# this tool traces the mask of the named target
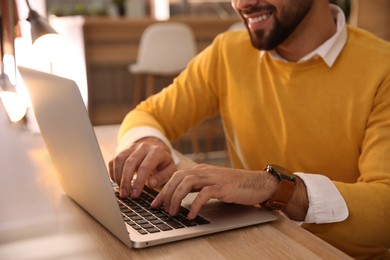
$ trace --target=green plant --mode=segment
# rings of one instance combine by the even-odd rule
[[[126,0],[112,0],[115,5],[119,6],[123,6],[125,4]]]

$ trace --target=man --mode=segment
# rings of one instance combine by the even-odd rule
[[[117,155],[110,163],[110,175],[120,186],[121,197],[137,197],[145,183],[153,188],[165,184],[152,206],[163,206],[171,215],[176,214],[182,199],[191,191],[199,191],[187,218],[193,219],[202,207],[211,197],[227,202],[251,205],[261,204],[266,207],[282,211],[291,219],[303,222],[303,227],[356,258],[389,258],[390,234],[390,163],[388,157],[390,153],[390,45],[365,31],[347,26],[341,10],[324,0],[232,0],[232,4],[245,23],[248,31],[227,32],[215,38],[212,45],[197,56],[169,87],[142,103],[127,115],[120,129],[120,142]],[[176,171],[175,161],[169,141],[178,137],[200,121],[217,113],[222,117],[229,154],[233,168],[200,165],[190,169]]]

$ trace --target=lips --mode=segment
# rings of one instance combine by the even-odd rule
[[[271,16],[271,15],[270,11],[269,13],[263,14],[259,16],[253,17],[248,17],[247,19],[249,24],[251,24],[261,22],[265,20],[270,16]]]
[[[263,30],[267,29],[265,27],[270,23],[271,17],[277,12],[276,7],[270,4],[260,2],[259,4],[253,5],[248,4],[247,6],[242,6],[242,9],[240,10],[241,16],[245,19],[247,24],[250,29],[254,31],[257,30]]]

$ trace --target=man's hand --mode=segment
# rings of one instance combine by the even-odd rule
[[[262,202],[271,197],[277,186],[277,181],[275,177],[263,171],[252,171],[219,167],[207,165],[199,165],[189,169],[177,171],[165,185],[152,204],[153,207],[158,207],[164,205],[165,210],[171,215],[177,215],[182,201],[188,193],[197,191],[199,192],[192,203],[190,211],[187,217],[191,219],[195,218],[203,205],[212,198],[214,198],[224,202],[248,205],[254,205]]]
[[[152,188],[160,186],[169,180],[169,179],[176,170],[176,167],[168,147],[159,139],[152,137],[148,137],[140,140],[121,152],[109,162],[109,170],[111,179],[117,183],[120,187],[120,195],[122,198],[130,196],[134,198],[139,196],[145,184]]]

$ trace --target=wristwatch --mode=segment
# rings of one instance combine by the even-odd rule
[[[279,184],[275,192],[272,197],[268,200],[262,203],[261,205],[269,209],[280,210],[284,208],[292,196],[295,190],[296,184],[296,177],[289,171],[279,166],[275,165],[266,165],[265,171],[273,175],[279,180]]]

